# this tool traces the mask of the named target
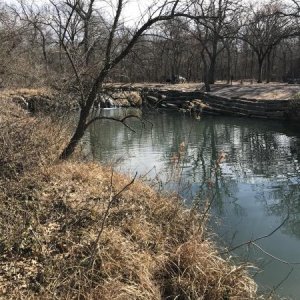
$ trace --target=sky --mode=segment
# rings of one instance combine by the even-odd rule
[[[145,12],[147,8],[155,3],[161,3],[165,0],[124,0],[125,4],[124,8],[122,12],[122,17],[126,25],[134,25],[140,18]],[[117,0],[95,0],[95,6],[106,12],[105,15],[111,19],[114,15],[116,11]],[[22,0],[28,3],[34,3],[38,5],[42,5],[50,2],[47,0]],[[250,2],[261,3],[271,0],[243,0],[244,2],[249,4]],[[17,3],[18,0],[0,0],[0,3],[9,4]],[[281,0],[287,3],[291,3],[291,0]],[[53,0],[56,1],[66,1],[64,0]]]
[[[139,20],[141,15],[145,12],[146,8],[153,3],[162,0],[124,0],[125,4],[124,8],[122,12],[122,16],[127,24],[131,24],[131,25],[135,23]],[[105,10],[108,15],[112,17],[115,13],[116,9],[117,0],[95,0],[95,6],[100,7]],[[41,5],[49,3],[49,0],[23,0],[28,3],[33,3],[37,5]],[[0,3],[9,4],[9,5],[16,4],[19,0],[0,0]],[[56,1],[65,1],[63,0],[53,0]]]

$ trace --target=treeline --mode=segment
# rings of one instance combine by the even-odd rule
[[[239,0],[173,1],[171,6],[150,4],[140,16],[124,13],[125,1],[115,1],[116,8],[108,7],[106,1],[82,0],[68,0],[64,1],[54,0],[41,4],[22,1],[15,3],[9,2],[0,6],[0,85],[11,86],[51,85],[56,86],[68,85],[83,91],[87,82],[94,80],[107,61],[122,54],[120,58],[105,77],[105,81],[132,82],[163,82],[179,74],[189,81],[204,81],[207,85],[219,80],[230,82],[231,80],[272,81],[286,81],[300,78],[300,0],[270,1],[258,4],[249,4]],[[123,52],[132,41],[139,28],[150,20],[166,14],[167,10],[176,9],[176,15],[169,11],[169,17],[155,22],[144,31],[123,56]]]

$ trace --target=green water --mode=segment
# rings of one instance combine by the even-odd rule
[[[234,251],[231,255],[236,255],[244,261],[250,261],[259,268],[252,272],[261,290],[269,292],[275,288],[277,294],[294,299],[300,299],[300,264],[287,264],[286,262],[300,263],[300,128],[286,123],[260,120],[223,117],[203,117],[199,120],[192,119],[190,116],[172,112],[164,113],[145,113],[142,118],[148,121],[143,124],[138,120],[131,120],[130,125],[137,133],[132,132],[121,124],[110,121],[100,121],[92,126],[86,136],[85,140],[94,158],[102,162],[113,164],[120,170],[124,172],[152,178],[156,188],[161,188],[179,192],[185,199],[187,205],[191,205],[195,199],[201,204],[207,199],[213,199],[211,206],[212,219],[211,224],[219,236],[218,242],[228,247],[233,247],[238,244],[270,233],[282,223],[289,214],[288,220],[270,237],[257,241],[257,245],[270,254],[266,254],[256,246],[244,246]],[[127,113],[142,114],[138,111],[126,111],[117,109],[103,111],[104,115],[119,117]],[[216,165],[220,157],[224,158]]]

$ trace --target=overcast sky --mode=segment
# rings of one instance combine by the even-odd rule
[[[146,8],[153,3],[161,0],[126,0],[124,8],[122,12],[122,18],[128,23],[133,24],[139,19],[143,12],[145,12]],[[105,13],[111,17],[115,15],[116,9],[117,0],[95,0],[95,7],[101,7]],[[41,5],[49,3],[49,0],[23,0],[28,3],[33,3],[39,5]],[[0,3],[9,4],[16,4],[19,0],[0,0]],[[63,1],[61,0],[53,0],[56,1]]]

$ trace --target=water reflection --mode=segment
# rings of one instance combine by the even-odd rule
[[[261,240],[260,245],[267,251],[288,261],[300,261],[300,130],[284,123],[246,119],[219,117],[203,117],[200,121],[194,120],[189,116],[176,113],[162,113],[156,112],[143,117],[149,121],[144,128],[139,120],[131,120],[129,125],[137,131],[132,132],[121,124],[109,121],[94,123],[90,130],[88,138],[93,157],[105,163],[119,162],[119,167],[126,173],[129,169],[133,174],[136,170],[141,174],[149,173],[152,178],[159,176],[160,180],[165,183],[164,187],[180,192],[191,205],[192,199],[202,199],[202,203],[208,197],[214,196],[212,211],[215,218],[220,221],[214,225],[226,245],[233,245],[270,232],[280,224],[289,212],[289,219],[280,230],[267,239]],[[264,287],[272,288],[284,279],[290,268],[254,249],[240,249],[235,253],[248,257],[257,264],[263,266],[264,271],[257,275],[257,281]],[[297,299],[300,294],[300,269],[295,265],[295,269],[288,279],[281,284],[277,292]],[[123,116],[124,111],[120,110],[104,111],[106,115]],[[223,159],[218,166],[221,155]]]

